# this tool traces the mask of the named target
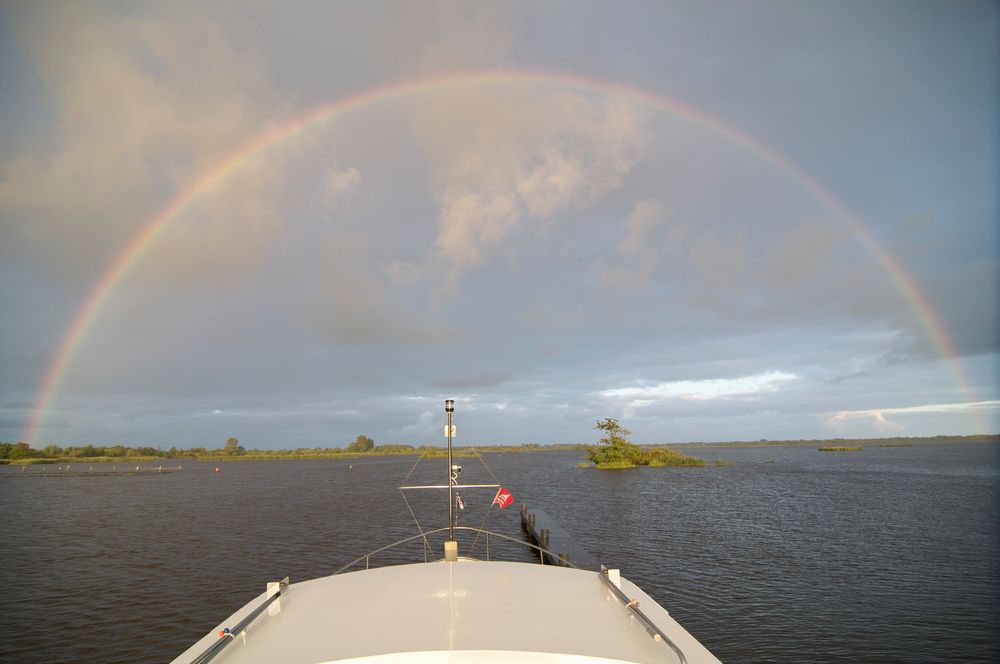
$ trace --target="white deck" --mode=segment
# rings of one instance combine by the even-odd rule
[[[678,662],[678,658],[666,643],[655,641],[594,572],[524,563],[461,560],[456,563],[422,563],[346,573],[291,585],[274,604],[280,604],[280,612],[265,611],[212,661],[250,663],[261,662],[316,663],[336,661],[469,662],[523,661],[528,662]],[[622,578],[621,587],[683,652],[690,664],[711,663],[719,661],[668,615],[666,611],[633,584]],[[266,598],[262,594],[173,661],[187,664],[218,639],[218,630],[235,624]]]

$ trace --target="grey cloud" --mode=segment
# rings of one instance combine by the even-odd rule
[[[411,307],[405,305],[392,295],[391,284],[382,270],[368,260],[367,240],[354,231],[339,229],[331,232],[322,256],[321,279],[305,297],[302,313],[310,323],[330,338],[340,343],[355,344],[373,344],[396,343],[428,344],[439,343],[453,337],[455,333],[443,330]]]
[[[396,75],[403,73],[420,76],[432,72],[454,69],[457,62],[465,69],[498,67],[508,63],[514,44],[513,24],[516,19],[514,8],[506,3],[471,3],[452,0],[435,0],[417,5],[404,0],[389,3],[373,35],[375,47],[372,56],[379,69],[392,71]]]
[[[700,403],[667,400],[634,409],[626,423],[642,441],[836,436],[827,414],[969,401],[924,325],[876,257],[817,192],[796,179],[799,169],[827,189],[908,272],[954,339],[971,389],[995,397],[998,343],[995,164],[995,50],[977,4],[945,24],[912,12],[907,33],[888,19],[897,6],[870,14],[772,4],[734,9],[723,20],[700,4],[677,8],[596,6],[567,20],[561,7],[465,3],[331,4],[305,11],[294,2],[279,8],[217,5],[139,6],[12,7],[8,13],[17,42],[0,46],[30,94],[17,95],[18,121],[2,118],[0,212],[2,391],[10,403],[32,400],[74,316],[114,257],[162,207],[250,140],[315,108],[405,80],[439,77],[481,66],[543,72],[562,65],[583,78],[603,77],[690,105],[693,115],[559,83],[444,86],[334,114],[213,181],[120,281],[83,335],[50,406],[40,440],[66,443],[156,439],[168,444],[220,444],[230,435],[262,447],[344,443],[363,432],[381,442],[440,443],[441,398],[460,398],[463,433],[498,442],[594,441],[593,420],[625,412],[593,394],[627,385],[652,386],[779,372],[799,377],[772,393]],[[986,426],[968,414],[900,412],[894,421],[913,433],[969,433]],[[793,163],[784,171],[697,114],[703,112]],[[961,45],[943,64],[922,47],[928,35]],[[806,17],[829,30],[805,44],[787,27]],[[17,408],[0,414],[17,438]],[[871,421],[859,419],[848,431],[873,433]]]
[[[1000,313],[995,303],[1000,301],[1000,263],[983,261],[961,266],[935,278],[926,289],[949,335],[962,355],[972,356],[1000,352]]]
[[[493,372],[481,374],[443,379],[434,381],[430,383],[431,387],[439,389],[466,389],[495,387],[503,384],[511,380],[512,375],[505,372]]]
[[[122,15],[105,6],[78,4],[59,6],[37,3],[14,8],[17,43],[26,60],[33,64],[53,121],[44,143],[3,158],[0,203],[5,215],[0,245],[30,251],[33,258],[50,267],[53,276],[74,280],[107,263],[164,204],[247,139],[265,123],[260,104],[269,94],[253,54],[235,51],[213,14],[193,6],[153,19],[140,14]],[[269,206],[263,177],[212,211],[212,219],[245,220],[249,198],[258,210]]]

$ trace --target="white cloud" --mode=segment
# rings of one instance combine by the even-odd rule
[[[737,378],[728,378],[661,382],[656,384],[607,389],[595,393],[599,397],[608,401],[617,402],[623,407],[625,416],[632,416],[637,408],[657,403],[672,401],[706,401],[720,399],[748,398],[778,391],[781,387],[798,379],[795,374],[778,371]]]
[[[877,429],[885,431],[894,431],[903,430],[903,426],[887,418],[887,416],[922,414],[974,414],[1000,410],[1000,400],[987,401],[941,404],[934,404],[915,406],[878,409],[847,411],[841,411],[831,414],[828,419],[828,423],[835,427],[846,423],[870,421]]]
[[[502,192],[481,193],[475,191],[450,189],[443,195],[441,203],[441,228],[438,238],[438,250],[448,258],[454,271],[457,272],[482,261],[484,249],[502,242],[516,226],[522,215],[517,199],[512,192]]]
[[[327,180],[327,192],[331,204],[336,204],[341,201],[343,197],[357,190],[361,181],[361,177],[359,172],[355,167],[350,167],[345,169],[332,168]]]
[[[687,224],[668,219],[666,207],[662,201],[655,199],[638,201],[623,223],[624,234],[618,246],[619,264],[613,267],[601,269],[601,277],[606,285],[625,286],[641,285],[649,282],[656,270],[669,258],[676,258],[682,241],[688,233]]]
[[[404,436],[418,436],[427,435],[436,430],[439,418],[433,411],[424,411],[419,417],[416,422],[406,425],[394,433]]]
[[[626,176],[641,155],[640,118],[632,105],[614,98],[593,99],[583,95],[552,91],[538,85],[477,86],[438,93],[414,104],[414,128],[431,164],[432,192],[440,207],[436,252],[447,261],[451,287],[462,272],[487,260],[489,253],[513,241],[529,222],[541,227],[557,222],[563,213],[582,210],[623,185]]]
[[[407,285],[412,284],[424,278],[426,272],[426,268],[419,264],[397,259],[384,266],[384,270],[393,285]]]

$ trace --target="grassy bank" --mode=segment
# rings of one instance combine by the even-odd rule
[[[700,467],[706,465],[705,460],[660,448],[652,451],[653,455],[636,457],[636,462],[624,460],[601,462],[592,464],[583,462],[576,464],[580,468],[611,469],[621,469],[634,468],[638,466],[657,467]],[[724,463],[715,465],[732,465]],[[645,450],[642,452],[651,452]]]
[[[29,465],[62,463],[73,464],[118,463],[137,463],[160,462],[169,461],[165,457],[153,456],[138,456],[116,457],[101,456],[99,457],[67,457],[45,458],[26,458],[10,460],[3,460],[8,462],[12,465]]]
[[[607,462],[605,463],[600,463],[593,465],[594,468],[603,470],[610,469],[624,469],[633,468],[637,465],[629,462]]]
[[[172,462],[188,459],[210,462],[329,459],[350,459],[376,456],[421,455],[427,458],[438,458],[447,454],[440,446],[397,444],[380,445],[365,451],[338,448],[256,449],[244,450],[236,445],[235,450],[198,447],[186,449],[149,447],[128,447],[123,445],[66,447],[52,445],[37,450],[24,443],[0,443],[0,465],[13,465],[62,463],[85,464],[91,463]],[[702,466],[704,461],[683,454],[679,450],[689,448],[761,447],[782,446],[821,447],[826,451],[860,451],[864,446],[903,447],[927,444],[1000,442],[1000,435],[901,437],[865,439],[772,440],[662,444],[635,445],[616,435],[602,439],[600,446],[573,443],[545,445],[537,443],[515,445],[493,444],[466,445],[454,448],[458,458],[490,453],[494,454],[575,451],[587,451],[589,460],[601,463],[600,468],[611,467],[607,463],[657,466]],[[598,458],[591,457],[591,450],[602,450]]]
[[[296,460],[346,459],[369,456],[387,456],[370,453],[331,453],[303,454],[299,453],[279,454],[259,453],[253,451],[240,455],[206,455],[195,457],[194,460],[198,462],[209,462],[261,461]]]
[[[704,466],[706,462],[702,459],[687,455],[672,449],[666,448],[654,448],[643,450],[644,454],[643,456],[644,464],[653,467],[691,467]]]

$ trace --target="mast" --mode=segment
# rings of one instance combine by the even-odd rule
[[[453,422],[454,400],[448,399],[445,403],[446,420],[445,433],[448,444],[448,484],[399,486],[401,492],[426,489],[441,490],[447,488],[448,492],[449,510],[448,539],[444,541],[445,562],[454,562],[458,561],[458,547],[455,539],[456,517],[455,506],[458,496],[457,489],[467,490],[492,489],[499,489],[500,485],[495,483],[489,484],[459,484],[458,480],[462,470],[461,466],[454,464],[453,440],[455,433],[455,426]],[[404,492],[403,499],[407,500]],[[417,522],[418,530],[421,525]],[[425,546],[427,541],[425,537]]]
[[[454,491],[457,475],[453,462],[453,452],[452,443],[454,431],[453,420],[454,400],[450,399],[445,401],[446,421],[446,433],[448,445],[448,483],[449,517],[449,538],[444,544],[445,562],[458,562],[458,548],[454,536]]]
[[[445,401],[446,421],[446,431],[448,450],[448,483],[449,515],[449,541],[454,541],[454,491],[455,477],[453,461],[453,422],[454,400],[449,399]]]

